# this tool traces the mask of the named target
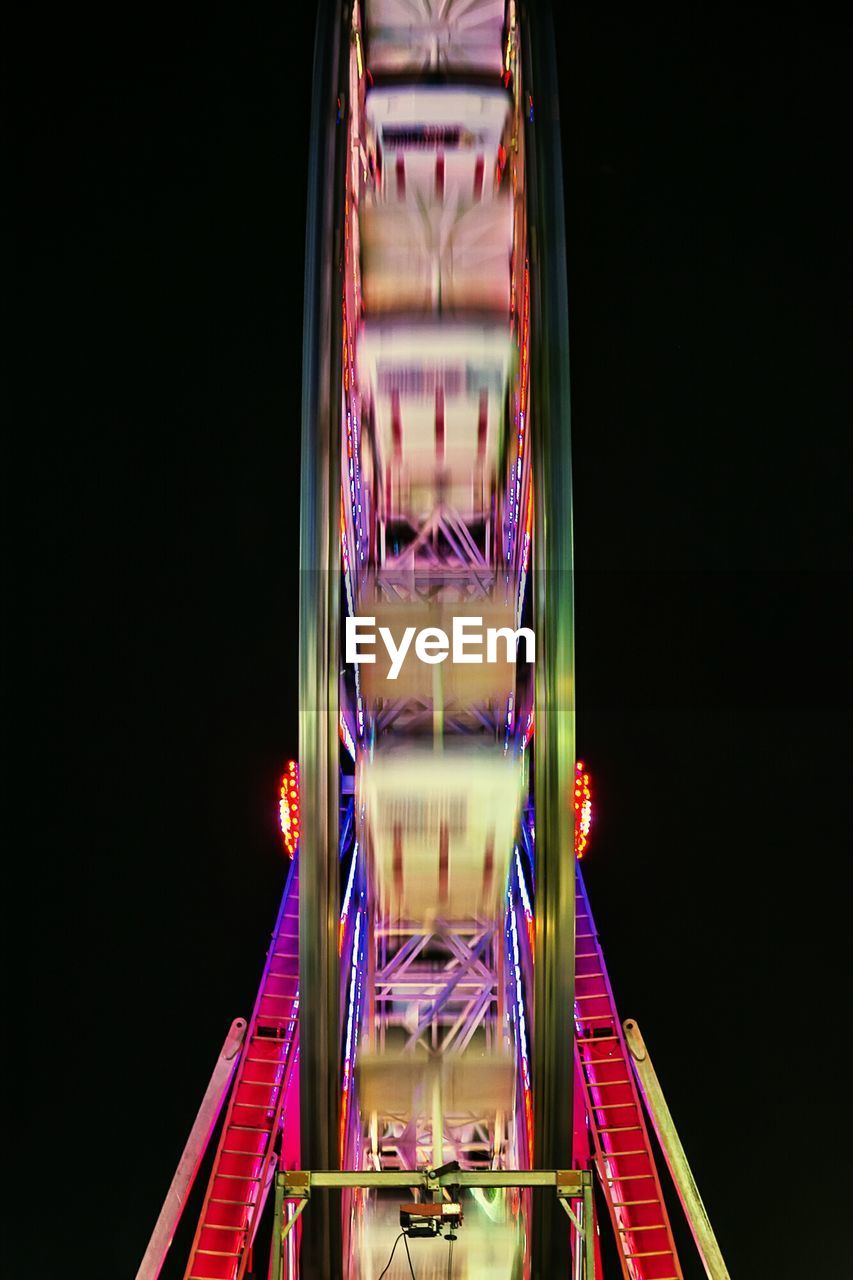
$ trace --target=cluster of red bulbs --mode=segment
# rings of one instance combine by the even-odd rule
[[[289,856],[293,856],[300,837],[299,777],[298,765],[295,761],[288,761],[282,780],[280,790],[280,821],[284,844]],[[588,848],[592,817],[592,798],[589,772],[585,770],[582,760],[575,765],[575,778],[573,796],[573,806],[575,814],[575,855],[579,860],[583,857]]]
[[[281,829],[285,847],[289,856],[292,857],[297,847],[300,836],[299,773],[297,761],[288,761],[281,783],[279,808]]]
[[[584,768],[583,761],[577,761],[575,768],[575,778],[573,798],[573,806],[575,813],[575,854],[578,859],[582,858],[589,845],[589,835],[592,819],[592,805],[590,781],[590,775]]]

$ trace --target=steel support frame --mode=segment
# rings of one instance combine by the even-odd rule
[[[300,1074],[312,1087],[300,1089],[301,1159],[317,1167],[334,1168],[338,1162],[338,1113],[340,1097],[340,1034],[338,937],[340,906],[338,853],[339,833],[339,713],[338,662],[340,594],[340,462],[341,314],[337,299],[340,211],[344,188],[345,145],[337,126],[337,100],[346,90],[341,6],[322,3],[318,8],[314,60],[311,141],[309,152],[302,405],[299,651],[300,717],[299,753],[302,814],[299,950],[300,996]],[[338,1198],[326,1193],[320,1197],[318,1230],[307,1239],[301,1257],[302,1275],[338,1280],[342,1273],[341,1222]]]
[[[231,1085],[242,1052],[247,1026],[245,1018],[233,1020],[218,1057],[207,1088],[138,1272],[135,1280],[157,1280],[164,1263],[173,1238]]]
[[[345,1188],[418,1190],[430,1199],[440,1199],[445,1189],[463,1190],[467,1188],[505,1188],[555,1190],[554,1203],[561,1205],[583,1244],[583,1280],[595,1280],[595,1220],[593,1208],[592,1174],[585,1170],[535,1170],[525,1171],[429,1169],[414,1171],[281,1171],[276,1179],[271,1269],[271,1280],[292,1280],[284,1274],[284,1259],[288,1236],[316,1191]],[[286,1204],[295,1202],[295,1211],[287,1215]]]
[[[385,553],[381,560],[381,572],[389,577],[396,573],[411,573],[424,568],[438,573],[458,567],[465,571],[476,569],[479,573],[493,577],[493,563],[492,548],[487,541],[482,551],[463,516],[444,501],[440,499],[426,519],[417,524],[404,516],[414,535],[413,541],[393,557]],[[451,553],[442,556],[437,548],[438,539],[443,539]],[[483,517],[479,515],[470,522],[476,526],[483,524]]]
[[[536,379],[533,470],[537,489],[534,621],[540,641],[536,696],[538,729],[535,756],[541,866],[537,869],[534,1070],[536,1109],[537,1165],[566,1165],[571,1161],[572,1105],[570,1093],[572,1075],[571,1030],[574,900],[572,877],[562,865],[573,846],[573,818],[569,805],[574,756],[572,694],[571,587],[571,529],[567,405],[565,263],[558,260],[556,285],[539,279],[535,302],[537,313]],[[494,590],[494,568],[480,551],[473,536],[461,536],[459,516],[439,506],[426,521],[412,527],[414,541],[397,556],[386,557],[381,537],[374,589],[394,600],[415,598],[445,588],[477,598]],[[555,126],[549,133],[539,128],[551,150],[539,160],[539,186],[536,191],[538,243],[533,246],[535,276],[551,272],[555,263],[540,251],[546,242],[551,250],[555,202],[562,229],[560,168],[552,169],[549,162],[557,155]],[[555,1259],[568,1256],[568,1231],[560,1229],[551,1204],[540,1203],[533,1230],[544,1243],[536,1248],[535,1276],[556,1274]],[[514,572],[522,571],[522,527],[519,523],[512,561]],[[492,995],[480,1014],[476,1002],[465,1015],[476,1026],[492,1006]],[[400,707],[388,717],[402,723],[414,709]],[[422,989],[435,1004],[435,978]],[[524,453],[524,490],[526,494],[530,454]],[[353,529],[352,511],[346,511],[346,528]],[[500,949],[501,929],[497,929],[495,955]],[[530,83],[529,59],[525,79]]]
[[[639,1027],[632,1018],[623,1023],[624,1036],[631,1056],[631,1062],[647,1112],[651,1119],[708,1280],[730,1280],[730,1276],[675,1125]]]
[[[549,12],[532,0],[526,7],[522,48],[526,82],[537,94],[525,115],[527,161],[528,211],[531,221],[531,323],[534,390],[531,429],[534,475],[533,601],[537,645],[534,762],[536,824],[535,935],[533,1050],[534,1162],[537,1167],[558,1167],[571,1161],[573,1126],[573,1062],[571,1013],[574,997],[575,910],[573,865],[574,819],[570,801],[575,761],[571,472],[569,409],[568,328],[563,192],[555,54]],[[561,1273],[570,1254],[569,1226],[552,1201],[541,1197],[534,1203],[532,1280],[548,1280]]]
[[[402,1016],[388,1012],[394,1004],[406,1001],[420,1006],[416,1026],[410,1030],[406,1049],[413,1050],[420,1041],[431,1059],[452,1051],[463,1052],[479,1028],[484,1027],[487,1040],[501,1037],[502,969],[498,954],[502,944],[502,925],[486,919],[450,922],[439,918],[426,926],[411,922],[379,921],[375,928],[376,960],[371,979],[374,1025],[367,1028],[368,1038],[382,1046],[387,1027],[403,1024]],[[416,1164],[430,1158],[434,1137],[428,1122],[422,1132],[413,1116],[406,1123],[390,1115],[381,1117],[391,1131],[381,1135],[373,1117],[365,1137],[365,1161],[387,1160],[391,1148],[404,1168],[406,1163],[405,1148],[415,1155]],[[480,1127],[484,1135],[482,1146],[491,1148],[495,1116],[466,1115],[456,1120],[446,1116],[441,1145],[462,1161],[469,1159],[471,1154],[458,1145],[452,1130],[460,1125]],[[419,963],[419,957],[429,947],[433,957],[428,964]],[[441,968],[437,968],[436,947],[442,950]],[[392,1132],[403,1123],[400,1134]],[[377,1150],[372,1147],[378,1136]]]

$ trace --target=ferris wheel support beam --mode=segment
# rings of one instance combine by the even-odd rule
[[[532,3],[527,42],[527,82],[533,94],[526,112],[527,152],[534,169],[528,187],[531,203],[534,322],[532,424],[535,517],[533,593],[535,630],[537,634],[535,775],[536,847],[533,1075],[535,1168],[566,1167],[571,1164],[573,1125],[573,1067],[572,1012],[574,997],[574,822],[571,800],[575,754],[574,717],[573,572],[568,344],[564,213],[556,66],[550,13],[545,5]],[[564,1274],[571,1249],[569,1223],[551,1197],[535,1198],[532,1238],[534,1280]]]
[[[246,1033],[246,1020],[239,1017],[233,1021],[218,1057],[207,1088],[138,1272],[135,1280],[157,1280],[164,1263],[173,1238],[217,1122],[240,1058]]]
[[[338,940],[339,918],[339,803],[338,690],[340,453],[338,436],[340,407],[340,309],[333,304],[338,250],[339,192],[343,190],[343,146],[336,120],[341,70],[341,7],[327,3],[319,5],[314,55],[312,112],[308,170],[302,407],[299,636],[301,846],[300,859],[303,870],[299,900],[300,1058],[300,1122],[302,1162],[315,1168],[336,1169],[339,1161],[340,1036]],[[342,1262],[339,1192],[325,1191],[318,1197],[316,1226],[303,1240],[300,1263],[302,1275],[339,1280]]]
[[[631,1057],[632,1064],[647,1111],[650,1117],[689,1225],[708,1280],[730,1280],[730,1275],[722,1256],[719,1246],[645,1043],[637,1023],[630,1019],[623,1023],[625,1038]]]

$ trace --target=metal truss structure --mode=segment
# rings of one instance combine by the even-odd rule
[[[649,1111],[711,1280],[728,1278],[636,1024],[621,1026],[578,861],[588,844],[590,791],[574,746],[572,540],[563,202],[554,54],[546,16],[534,0],[422,0],[416,22],[406,0],[332,0],[319,6],[308,192],[300,543],[300,749],[281,786],[282,827],[290,868],[253,1012],[223,1053],[136,1280],[156,1280],[221,1107],[231,1090],[183,1280],[243,1280],[250,1273],[260,1217],[274,1187],[271,1280],[373,1280],[399,1238],[427,1238],[420,1277],[452,1275],[455,1280],[603,1280],[594,1179],[614,1233],[623,1280],[683,1280],[643,1110]],[[341,653],[347,624],[367,616],[393,634],[467,617],[510,634],[506,659],[480,666],[401,659],[398,673]],[[528,626],[537,641],[535,665],[521,659],[514,641]]]

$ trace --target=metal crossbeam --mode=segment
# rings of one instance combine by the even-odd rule
[[[366,1171],[317,1171],[293,1170],[280,1172],[276,1179],[271,1280],[283,1280],[283,1266],[289,1233],[309,1203],[313,1190],[353,1188],[384,1190],[402,1189],[419,1190],[426,1196],[440,1199],[443,1188],[452,1188],[455,1192],[470,1188],[553,1189],[558,1203],[563,1206],[582,1242],[582,1280],[594,1280],[595,1253],[592,1174],[585,1170],[464,1170],[445,1166],[439,1169]]]
[[[377,967],[374,981],[376,1005],[384,1007],[395,1001],[405,1000],[426,1005],[419,1013],[415,1028],[411,1030],[407,1044],[410,1049],[428,1032],[433,1032],[438,1025],[450,1027],[440,1045],[444,1051],[458,1038],[467,1044],[497,999],[498,978],[490,952],[499,939],[499,928],[476,921],[457,926],[438,920],[433,929],[421,931],[411,937],[389,958]],[[445,953],[441,963],[417,964],[418,958],[430,943],[440,945]],[[385,1010],[385,1025],[402,1021],[402,1017],[395,1018]]]
[[[487,538],[483,552],[479,547],[467,524],[458,513],[442,501],[421,524],[416,525],[410,520],[405,521],[415,535],[414,540],[394,556],[383,556],[382,567],[385,572],[399,570],[413,571],[416,566],[436,571],[446,566],[487,571],[491,569],[491,556]],[[439,539],[450,549],[450,554],[442,554]],[[475,524],[483,524],[480,518]]]
[[[281,1171],[277,1176],[277,1185],[281,1186],[284,1199],[297,1199],[310,1196],[312,1189],[354,1187],[383,1189],[406,1188],[420,1188],[429,1193],[442,1188],[543,1188],[553,1187],[560,1198],[582,1199],[585,1187],[592,1185],[592,1174],[586,1170],[464,1170],[456,1168],[435,1170],[427,1169],[406,1171],[315,1171],[293,1170]]]

